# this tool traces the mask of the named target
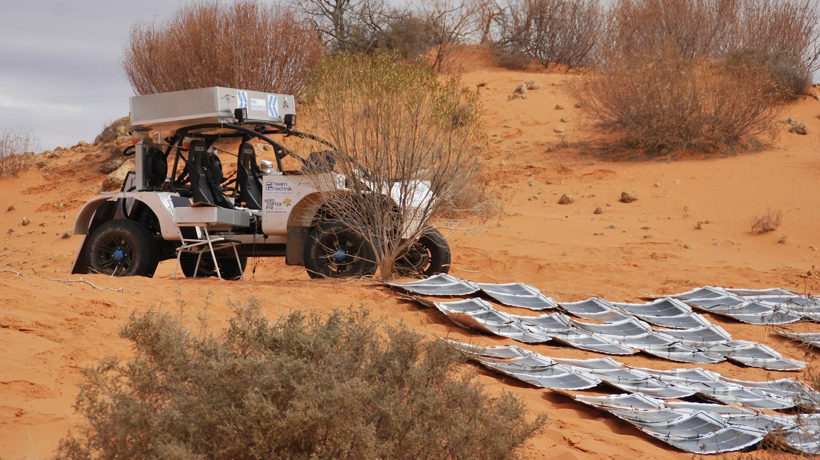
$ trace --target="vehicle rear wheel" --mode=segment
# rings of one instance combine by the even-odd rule
[[[158,247],[149,230],[142,224],[136,221],[125,219],[115,219],[102,224],[91,233],[85,254],[86,265],[92,273],[99,273],[114,276],[153,276],[159,260],[158,253]]]
[[[361,235],[342,222],[321,223],[311,230],[308,240],[305,246],[304,259],[306,270],[311,278],[338,277],[356,277],[373,275],[376,271],[375,255],[371,246]]]
[[[196,268],[198,254],[183,253],[180,258],[180,266],[186,277],[193,278],[196,271],[196,278],[212,277],[216,277],[217,273],[215,269],[213,259],[209,253],[204,253],[201,260],[198,271]],[[222,278],[227,280],[240,279],[247,265],[247,257],[243,256],[239,256],[239,265],[232,249],[215,251],[220,272]]]
[[[445,274],[449,272],[451,261],[451,255],[449,246],[442,234],[436,229],[430,226],[426,226],[422,235],[403,255],[398,258],[396,265],[397,272],[401,275],[406,276],[430,276],[441,273]]]

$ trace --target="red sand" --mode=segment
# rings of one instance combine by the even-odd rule
[[[506,216],[476,233],[449,233],[454,258],[452,274],[477,281],[528,282],[559,300],[578,300],[595,295],[615,301],[631,301],[643,294],[669,294],[705,285],[757,288],[778,286],[817,294],[820,290],[820,280],[802,277],[820,262],[820,196],[817,191],[820,162],[818,143],[820,103],[810,97],[784,110],[783,118],[793,116],[808,126],[809,136],[790,135],[784,125],[763,152],[729,157],[613,162],[588,154],[576,143],[595,142],[607,135],[583,118],[564,85],[578,76],[489,70],[470,71],[463,78],[472,88],[480,84],[492,146],[489,176],[503,194]],[[281,259],[258,260],[250,281],[171,279],[174,261],[162,262],[155,279],[82,276],[98,286],[122,288],[124,292],[97,290],[83,283],[64,283],[82,237],[63,238],[83,202],[95,195],[104,176],[95,171],[105,156],[91,148],[62,153],[42,169],[34,168],[17,178],[0,179],[0,271],[0,280],[0,456],[7,459],[48,457],[69,428],[81,421],[71,410],[82,368],[109,354],[129,355],[129,346],[117,333],[132,311],[142,312],[151,308],[183,314],[192,325],[204,307],[215,329],[231,315],[228,303],[258,296],[270,318],[295,309],[327,311],[333,308],[363,305],[388,322],[402,321],[431,338],[446,336],[488,345],[513,342],[472,334],[451,325],[442,315],[399,300],[394,293],[366,282],[310,281],[301,267],[286,267]],[[547,412],[550,426],[525,447],[525,458],[690,458],[618,420],[548,391],[534,389],[479,370],[479,377],[492,392],[511,391],[523,398],[532,413]],[[785,341],[765,327],[745,325],[706,315],[737,338],[767,343],[788,357],[812,361],[815,355]],[[787,377],[808,378],[806,373],[771,372],[722,363],[702,366],[728,376],[752,380]],[[777,231],[761,235],[750,233],[750,219],[768,208],[783,212],[783,224]],[[566,357],[593,357],[594,353],[548,345],[528,347],[543,354]],[[669,361],[636,356],[617,359],[632,365],[661,368],[680,367]],[[531,79],[543,88],[529,92],[527,100],[506,100],[515,87]],[[561,139],[553,130],[560,123],[571,147],[548,153],[547,148]],[[636,192],[639,200],[628,205],[618,201],[622,191]],[[820,325],[801,323],[788,328],[799,331],[820,331]],[[573,195],[574,204],[557,205],[560,195]],[[29,226],[19,225],[24,216],[32,220]],[[599,205],[604,214],[592,214]]]

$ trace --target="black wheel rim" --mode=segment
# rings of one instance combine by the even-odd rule
[[[431,252],[428,247],[420,242],[417,242],[406,251],[398,260],[399,269],[408,273],[401,273],[404,274],[421,274],[426,272],[429,268],[431,264],[432,256]]]
[[[327,233],[320,237],[319,242],[321,252],[319,256],[321,263],[332,277],[353,274],[357,271],[363,260],[363,247],[365,243],[356,235],[349,232],[339,232],[337,233]]]
[[[97,270],[104,274],[113,275],[129,275],[135,266],[136,252],[133,242],[119,234],[110,234],[103,237],[99,243],[95,252],[94,257],[97,263]]]

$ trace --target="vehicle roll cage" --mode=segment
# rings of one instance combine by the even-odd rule
[[[187,164],[187,158],[182,154],[188,149],[183,146],[183,140],[189,136],[201,139],[206,142],[206,148],[210,148],[217,140],[227,138],[241,138],[246,141],[256,138],[273,146],[278,170],[283,172],[282,158],[289,155],[297,159],[304,164],[305,160],[290,149],[267,136],[277,133],[315,141],[336,150],[333,144],[315,135],[295,130],[283,124],[275,123],[254,123],[254,129],[239,124],[223,123],[205,123],[185,127],[175,131],[171,137],[163,139],[167,146],[163,153],[167,163],[172,150],[176,150],[170,180],[174,185],[184,174],[184,168],[181,177],[177,179],[177,171],[180,157]],[[204,133],[195,131],[212,129],[227,129],[234,132],[220,133]]]

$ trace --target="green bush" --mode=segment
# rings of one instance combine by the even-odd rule
[[[291,459],[338,458],[507,458],[546,422],[543,415],[527,423],[522,402],[508,394],[491,399],[461,364],[464,359],[443,341],[427,341],[404,326],[385,327],[383,333],[365,311],[333,312],[326,318],[294,312],[273,323],[264,318],[255,299],[238,308],[228,328],[218,335],[194,335],[169,315],[150,312],[142,316],[133,315],[121,334],[133,343],[135,355],[128,363],[111,357],[86,370],[75,407],[87,422],[78,437],[71,434],[61,442],[57,458],[77,459],[100,458],[287,458]]]

